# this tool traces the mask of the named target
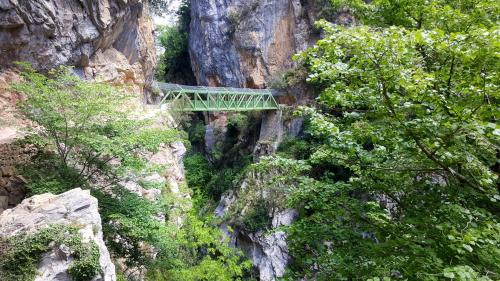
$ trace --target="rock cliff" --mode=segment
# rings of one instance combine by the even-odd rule
[[[266,87],[271,76],[294,66],[291,56],[306,48],[312,39],[311,24],[315,19],[311,9],[304,9],[307,1],[293,0],[252,0],[248,1],[236,0],[192,0],[192,18],[189,45],[193,68],[199,84],[215,86],[219,85],[258,88]]]
[[[286,232],[278,228],[291,225],[298,215],[297,211],[293,209],[285,209],[271,214],[271,230],[266,231],[260,230],[253,233],[240,227],[229,220],[222,223],[219,227],[228,238],[231,246],[241,249],[252,262],[259,274],[259,280],[264,281],[273,281],[285,274],[286,267],[290,259],[287,242],[286,243],[287,236]],[[238,191],[231,191],[225,195],[223,195],[214,213],[217,218],[227,218],[231,208],[237,204],[241,204],[239,196],[241,196]],[[240,191],[250,187],[245,181],[241,187]]]
[[[314,43],[319,36],[313,26],[314,22],[321,17],[329,16],[341,19],[345,24],[353,19],[346,14],[332,11],[328,1],[315,0],[191,0],[191,20],[189,46],[193,71],[199,84],[213,86],[227,86],[253,88],[266,88],[290,70],[294,70],[298,66],[291,57]],[[260,280],[273,280],[283,275],[289,259],[286,235],[283,231],[274,230],[269,233],[248,233],[226,221],[220,226],[224,230],[228,225],[236,230],[227,233],[233,245],[243,250],[252,261],[259,274]],[[302,120],[289,116],[289,111],[264,112],[261,116],[260,137],[254,148],[254,160],[258,161],[260,157],[274,153],[285,135],[297,136],[302,131]],[[224,140],[227,116],[223,114],[209,115],[205,138],[208,152],[215,141]],[[311,97],[309,89],[300,81],[280,102],[288,104],[306,103]],[[294,210],[283,210],[283,214],[277,214],[273,219],[273,228],[291,224],[296,215]],[[223,217],[226,209],[235,199],[231,194],[222,198],[215,216]],[[294,71],[299,77],[301,72]],[[222,132],[217,135],[212,132]]]
[[[253,88],[267,88],[275,81],[281,79],[286,72],[297,67],[297,63],[293,61],[292,56],[307,48],[318,38],[319,34],[314,31],[313,24],[320,17],[324,17],[324,13],[330,7],[327,0],[252,0],[248,1],[236,0],[192,0],[191,5],[191,19],[189,47],[193,71],[199,84],[214,86],[227,86]],[[276,124],[282,120],[272,113],[262,115],[262,127],[267,131],[261,131],[261,138],[255,150],[256,159],[262,155],[267,155],[275,150],[281,139],[281,124]],[[280,103],[290,104],[307,103],[311,98],[308,88],[303,83],[299,83],[290,89],[288,94],[280,99]],[[214,120],[207,127],[206,139],[213,139],[211,127],[220,128],[224,127],[225,114],[211,115],[207,119]],[[220,134],[214,138],[218,141],[224,140],[224,134]],[[277,130],[270,128],[275,126]]]
[[[100,276],[96,276],[92,281],[112,281],[116,280],[115,271],[115,267],[110,258],[109,253],[104,243],[100,216],[98,212],[98,206],[97,201],[94,197],[90,196],[90,192],[79,189],[75,189],[59,195],[45,194],[39,195],[26,199],[20,204],[14,208],[4,211],[0,216],[0,238],[7,238],[20,233],[32,233],[51,225],[67,225],[78,226],[80,235],[84,241],[91,241],[95,242],[99,249],[100,257],[99,261],[102,273]],[[61,254],[64,250],[62,244],[59,248],[43,255],[42,260],[38,266],[36,280],[61,280],[59,281],[71,280],[68,271],[72,260],[71,255],[67,256]]]
[[[0,0],[0,68],[8,68],[16,61],[28,61],[37,69],[42,71],[51,69],[61,65],[73,65],[77,73],[85,78],[112,82],[118,84],[128,84],[134,86],[135,90],[146,90],[152,81],[156,58],[153,32],[154,28],[149,13],[148,5],[146,0],[98,0],[94,1],[72,0],[25,1],[13,0]]]

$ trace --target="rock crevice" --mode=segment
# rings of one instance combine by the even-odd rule
[[[262,1],[220,0],[213,1],[203,0],[194,0],[192,4],[192,19],[190,33],[189,48],[194,72],[199,84],[214,86],[229,86],[255,88],[266,88],[271,77],[286,69],[292,68],[294,64],[291,57],[307,47],[311,38],[311,26],[309,17],[304,10],[300,0],[266,0]]]

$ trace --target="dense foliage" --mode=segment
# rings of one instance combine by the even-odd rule
[[[137,116],[128,106],[134,101],[123,89],[114,88],[108,85],[84,81],[72,75],[69,69],[63,68],[44,75],[36,72],[25,64],[24,80],[12,87],[27,97],[20,105],[22,114],[39,126],[21,143],[34,144],[39,150],[31,163],[20,168],[27,177],[29,193],[33,195],[46,192],[60,193],[75,187],[92,188],[92,193],[98,200],[105,241],[113,257],[123,259],[122,277],[132,279],[138,274],[147,272],[147,280],[241,280],[249,265],[240,252],[227,246],[220,232],[215,226],[197,217],[196,210],[186,210],[187,214],[179,214],[179,199],[166,184],[138,180],[138,184],[146,188],[156,188],[161,190],[162,196],[157,200],[146,199],[127,189],[123,182],[131,178],[143,179],[152,173],[163,173],[166,167],[146,163],[146,156],[158,151],[162,144],[166,144],[186,138],[179,131],[158,126],[152,120]],[[34,264],[47,249],[38,244],[34,245],[36,252],[28,252],[17,243],[11,247],[16,259]],[[78,261],[70,270],[76,280],[89,280],[91,272]],[[21,269],[18,263],[10,262],[4,266]],[[175,222],[175,216],[183,216],[182,226]],[[26,267],[26,274],[35,274],[31,267]]]
[[[184,163],[186,170],[186,177],[189,187],[193,190],[195,202],[198,208],[202,209],[215,204],[220,199],[222,194],[227,191],[236,187],[243,176],[248,163],[248,162],[239,163],[242,165],[232,165],[229,167],[218,168],[205,159],[201,154],[194,153],[184,158]]]
[[[294,179],[297,185],[291,187],[288,205],[299,209],[300,217],[289,229],[289,244],[293,259],[287,279],[294,280],[303,277],[324,280],[497,280],[500,276],[500,237],[498,173],[499,137],[498,113],[499,91],[498,22],[499,6],[497,1],[395,0],[332,1],[332,5],[356,15],[361,25],[350,27],[336,26],[325,21],[319,22],[324,38],[297,58],[309,69],[309,82],[324,88],[319,98],[320,108],[303,108],[300,113],[307,118],[307,137],[285,148],[279,153],[287,165],[303,165],[295,159],[304,160],[309,167],[304,176],[294,176],[286,171],[279,180],[286,183]],[[266,166],[273,169],[274,160]]]
[[[38,73],[27,65],[22,65],[25,70],[22,74],[25,81],[13,85],[13,89],[23,93],[27,98],[20,103],[21,113],[36,125],[25,142],[30,142],[37,146],[41,154],[32,165],[36,168],[54,172],[45,174],[34,171],[31,180],[32,192],[38,188],[40,192],[55,191],[54,187],[43,187],[52,182],[61,182],[61,177],[67,184],[65,190],[82,185],[97,175],[113,181],[117,174],[122,174],[130,170],[140,171],[154,168],[140,157],[142,151],[154,151],[160,144],[181,140],[181,133],[171,129],[162,129],[154,127],[151,119],[135,118],[129,106],[136,100],[123,89],[118,89],[102,83],[94,83],[82,80],[72,74],[70,69],[62,67],[45,75]],[[122,165],[110,165],[117,160]],[[52,151],[57,152],[51,158]]]
[[[32,234],[20,234],[12,237],[0,242],[0,279],[7,281],[30,281],[34,279],[37,268],[43,254],[62,245],[66,246],[71,251],[71,255],[74,259],[69,268],[68,272],[75,281],[88,281],[100,273],[99,255],[99,250],[97,246],[93,241],[87,242],[83,242],[76,226],[51,225]]]
[[[188,48],[190,16],[190,5],[189,1],[183,1],[177,14],[178,16],[178,22],[173,26],[159,26],[157,29],[159,42],[164,51],[160,56],[156,68],[155,78],[159,81],[173,82],[174,83],[191,85],[196,83],[195,77],[191,67],[191,63]]]

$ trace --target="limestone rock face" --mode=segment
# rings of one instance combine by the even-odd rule
[[[215,86],[219,85],[255,88],[265,88],[271,76],[293,66],[291,56],[304,49],[308,46],[311,40],[311,23],[312,19],[300,0],[192,0],[192,17],[189,46],[194,72],[200,84]]]
[[[259,280],[264,281],[273,281],[285,274],[286,267],[290,259],[287,242],[286,244],[287,234],[281,230],[275,230],[264,233],[262,230],[255,233],[250,233],[228,222],[223,222],[220,226],[221,231],[229,238],[230,245],[241,249],[252,262],[254,266],[259,272]],[[290,226],[298,216],[298,212],[293,209],[286,209],[273,213],[272,219],[272,228],[275,229],[281,226]],[[230,191],[225,195],[223,195],[214,213],[217,218],[223,218],[228,212],[232,205],[236,203],[238,199],[238,192]],[[246,184],[242,184],[242,188],[249,188]]]
[[[238,246],[248,255],[255,267],[257,267],[259,271],[259,279],[262,281],[273,281],[284,275],[287,264],[290,258],[288,252],[288,247],[286,242],[287,234],[283,231],[277,231],[273,233],[266,235],[262,233],[250,234],[245,235],[241,233],[238,239]]]
[[[283,116],[283,112],[284,111],[280,110],[265,112],[262,121],[260,133],[259,140],[254,149],[254,161],[258,162],[261,156],[267,156],[273,154],[277,149],[283,138],[284,133]]]
[[[86,78],[113,82],[121,84],[125,83],[133,85],[139,89],[143,89],[151,83],[156,58],[155,53],[153,30],[153,25],[149,15],[149,8],[146,0],[96,0],[92,1],[76,0],[48,0],[44,1],[30,0],[0,0],[0,67],[10,67],[14,61],[29,61],[37,70],[48,70],[61,65],[74,65],[77,73]],[[106,68],[101,68],[104,58],[106,62]]]
[[[81,227],[80,232],[84,241],[93,241],[97,244],[100,254],[100,265],[103,272],[101,276],[96,276],[93,281],[116,281],[115,267],[110,258],[109,253],[104,243],[100,216],[98,212],[98,206],[97,199],[91,196],[88,190],[74,189],[60,195],[44,194],[35,196],[26,199],[20,204],[13,209],[9,209],[0,214],[0,237],[4,238],[23,233],[32,233],[48,225],[56,224],[75,225]],[[35,280],[39,281],[56,280],[71,280],[68,275],[67,271],[72,259],[68,251],[61,246],[61,247],[43,255],[41,263],[38,266],[37,277]]]

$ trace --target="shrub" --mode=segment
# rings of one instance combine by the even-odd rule
[[[179,20],[175,26],[163,26],[158,29],[159,34],[158,38],[161,45],[165,50],[163,54],[160,55],[156,69],[155,78],[159,81],[163,81],[184,84],[197,84],[192,69],[188,49],[188,36],[190,20],[190,5],[189,1],[183,1],[178,12]]]
[[[68,270],[69,273],[75,281],[87,281],[91,279],[101,272],[99,261],[100,256],[98,246],[92,241],[83,243],[77,227],[72,226],[52,225],[32,234],[22,234],[11,237],[0,243],[2,249],[0,261],[0,279],[6,281],[33,280],[35,276],[38,263],[40,262],[42,254],[48,252],[56,246],[65,245],[71,250],[71,254],[74,259]]]
[[[205,131],[205,126],[203,121],[197,121],[193,125],[189,127],[189,138],[190,142],[194,145],[204,145]]]
[[[313,144],[304,139],[298,138],[286,137],[280,144],[277,151],[278,155],[294,159],[307,159],[309,156],[313,148]]]
[[[248,231],[254,233],[261,230],[267,230],[271,225],[271,218],[268,213],[269,207],[265,199],[259,198],[256,203],[253,204],[246,214],[244,214],[241,222],[243,227]]]

